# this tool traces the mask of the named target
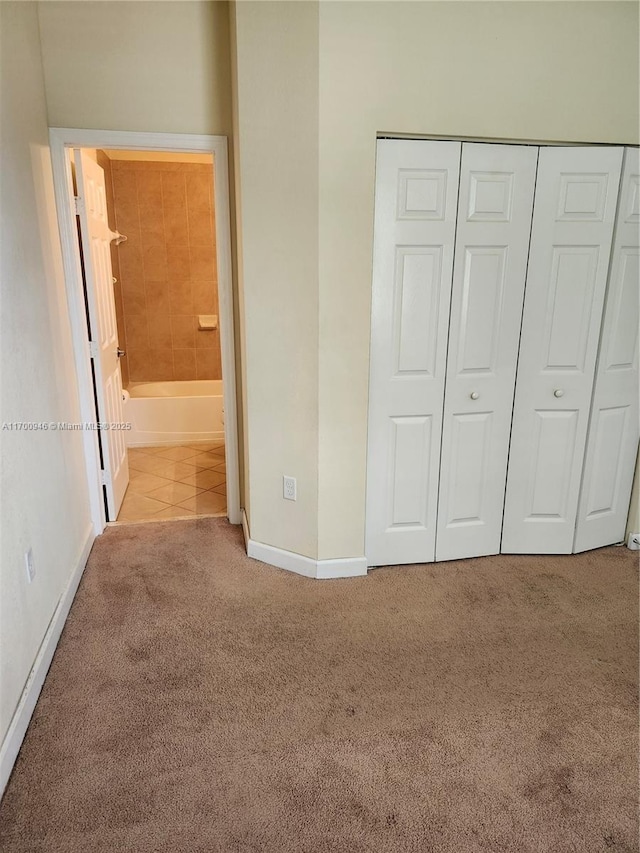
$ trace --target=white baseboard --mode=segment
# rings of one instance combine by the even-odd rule
[[[367,575],[368,568],[365,556],[357,558],[327,559],[317,561],[317,570],[316,577],[319,579],[325,579],[355,577]]]
[[[367,562],[365,557],[337,559],[317,560],[289,551],[259,542],[251,539],[246,515],[243,509],[242,514],[242,524],[246,547],[248,556],[273,566],[308,577],[318,579],[331,579],[362,576],[367,575]]]
[[[308,557],[249,539],[247,546],[247,552],[248,556],[273,566],[311,578],[315,578],[317,574],[317,562]]]
[[[24,738],[65,623],[95,539],[93,528],[87,532],[85,543],[77,562],[59,600],[35,659],[24,689],[6,735],[0,748],[0,798],[4,792]]]

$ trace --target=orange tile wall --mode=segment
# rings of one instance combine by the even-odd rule
[[[119,264],[119,249],[112,241],[110,248],[113,275],[116,280],[114,284],[114,296],[118,337],[118,346],[124,350],[126,341],[121,279]],[[108,221],[109,227],[112,231],[116,230],[111,161],[104,151],[97,149],[97,163],[104,170]],[[123,388],[129,384],[128,363],[126,355],[120,361]]]
[[[112,160],[111,165],[116,229],[128,239],[117,248],[120,276],[128,373],[131,382],[222,378],[219,331],[198,331],[198,314],[218,314],[218,304],[213,197],[213,166],[208,164]]]

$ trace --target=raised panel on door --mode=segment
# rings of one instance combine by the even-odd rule
[[[593,147],[540,148],[513,418],[501,550],[506,553],[568,553],[572,551],[589,413],[622,160],[622,149]]]
[[[574,546],[575,552],[619,542],[624,538],[639,438],[638,369],[639,298],[640,284],[640,158],[638,149],[627,148],[621,186],[603,324],[588,435]]]
[[[516,367],[524,293],[538,151],[537,147],[463,143],[448,351],[435,559],[444,560],[499,553]]]
[[[438,480],[446,351],[461,143],[380,139],[377,150],[374,241],[366,522],[366,554],[369,565],[378,565],[433,561],[434,557]]]
[[[98,419],[109,424],[122,422],[122,383],[118,352],[118,343],[110,249],[110,243],[114,236],[108,225],[104,172],[99,165],[80,149],[74,149],[74,158],[78,188],[80,233],[84,262],[83,267],[87,305],[94,351],[92,355]],[[106,428],[100,431],[99,437],[108,515],[108,520],[112,521],[116,519],[129,482],[129,474],[124,431]]]

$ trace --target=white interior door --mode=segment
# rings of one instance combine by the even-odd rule
[[[435,554],[435,534],[446,351],[461,146],[459,142],[380,140],[377,147],[377,165],[375,207],[366,527],[366,554],[369,565],[378,565],[433,561]]]
[[[463,143],[447,365],[436,545],[437,561],[499,553],[517,359],[525,285],[538,152],[534,146]]]
[[[502,551],[508,553],[568,553],[572,551],[587,426],[621,168],[622,148],[543,147],[540,151],[511,440],[503,530]]]
[[[118,355],[118,341],[110,250],[110,243],[114,236],[108,225],[104,173],[100,166],[80,149],[74,149],[80,226],[91,340],[91,351],[94,368],[98,413],[101,423],[110,426],[123,422],[121,373]],[[100,430],[103,473],[109,520],[115,521],[129,481],[126,445],[123,430],[109,428]]]
[[[639,256],[640,216],[640,156],[637,148],[626,148],[605,310],[587,444],[574,551],[584,551],[620,541],[624,538],[639,437],[638,343],[640,272]]]

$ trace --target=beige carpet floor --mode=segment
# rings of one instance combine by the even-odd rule
[[[505,851],[512,853],[636,852],[638,583],[636,555],[621,547],[567,557],[502,556],[444,564],[378,569],[361,579],[312,581],[252,561],[243,554],[241,532],[222,519],[204,519],[110,528],[96,543],[0,811],[2,853],[165,853],[355,853]]]

